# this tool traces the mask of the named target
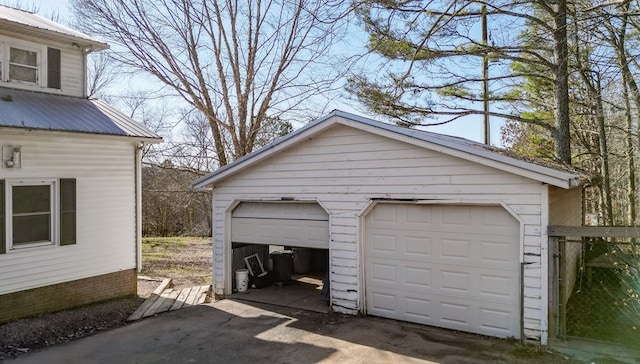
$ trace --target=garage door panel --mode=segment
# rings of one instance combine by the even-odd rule
[[[329,217],[326,211],[317,203],[303,202],[245,202],[238,204],[231,214],[231,240],[235,243],[265,244],[274,245],[291,245],[301,247],[329,249]]]
[[[431,270],[427,268],[421,267],[404,267],[405,279],[404,284],[408,287],[425,290],[431,288],[432,284],[431,279]]]
[[[510,276],[506,275],[499,275],[483,274],[478,277],[479,282],[478,287],[479,292],[477,297],[485,299],[499,299],[508,302],[514,302],[514,296],[517,297],[518,292],[514,292],[513,288],[518,286],[517,279],[513,278],[515,274]]]
[[[439,272],[441,272],[441,280],[440,284],[439,289],[445,292],[450,292],[461,293],[465,295],[470,295],[473,293],[471,292],[473,285],[472,278],[469,272],[463,271],[464,272],[443,269]]]
[[[472,252],[472,244],[470,239],[461,239],[463,238],[454,239],[444,238],[440,240],[441,246],[441,257],[445,259],[461,260],[466,261],[470,261]]]
[[[394,315],[398,310],[397,299],[396,295],[392,294],[388,294],[380,292],[374,292],[371,296],[371,301],[372,311],[374,311],[376,315],[379,315],[384,317],[388,317],[388,315]]]
[[[373,253],[380,254],[393,254],[397,249],[397,244],[398,238],[397,236],[380,234],[376,234],[372,240],[372,246],[371,248]]]
[[[431,254],[432,247],[431,246],[432,242],[431,238],[424,236],[405,236],[404,245],[404,251],[408,257],[410,257],[413,259],[427,259]]]
[[[513,246],[513,242],[482,241],[480,241],[479,252],[478,258],[482,260],[483,263],[488,265],[493,264],[499,264],[506,265],[510,267],[513,266],[512,260],[513,256],[517,254],[517,247]]]
[[[398,280],[397,267],[391,264],[384,264],[380,263],[376,264],[374,263],[371,267],[371,278],[373,283],[379,285],[384,285],[386,284],[391,285],[395,285]]]
[[[470,298],[481,300],[517,300],[517,292],[513,289],[518,289],[519,285],[516,272],[511,271],[507,272],[497,269],[459,265],[454,266],[437,262],[423,264],[413,261],[400,261],[391,262],[383,258],[370,258],[368,262],[365,274],[369,285],[374,285],[382,289],[410,292],[419,289],[432,294],[445,292],[459,299]]]
[[[327,221],[273,219],[241,218],[234,218],[232,222],[232,241],[238,243],[268,244],[275,245],[293,245],[301,247],[318,248],[324,249],[328,248],[329,225]]]
[[[369,314],[448,328],[502,337],[519,336],[519,307],[520,303],[519,280],[519,223],[500,207],[391,204],[379,204],[365,220],[365,277],[367,308]]]
[[[232,217],[237,218],[260,218],[269,219],[274,218],[298,220],[328,220],[328,215],[321,206],[316,203],[294,203],[272,202],[242,202],[232,211]]]
[[[394,294],[387,292],[379,292],[370,296],[373,302],[368,302],[369,309],[368,313],[373,315],[457,330],[467,331],[502,337],[515,336],[519,328],[519,322],[518,313],[513,311],[512,306],[472,300],[462,301],[456,298],[434,294],[426,294],[418,295],[413,292],[405,294]]]

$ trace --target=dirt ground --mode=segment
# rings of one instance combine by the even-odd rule
[[[0,361],[37,349],[66,342],[107,329],[127,325],[126,320],[153,291],[164,278],[172,278],[174,286],[179,288],[203,285],[211,283],[211,258],[212,254],[210,238],[195,238],[178,237],[174,238],[143,238],[143,266],[140,274],[151,278],[138,279],[138,295],[112,300],[54,313],[46,314],[14,321],[0,325]]]
[[[181,288],[211,284],[212,276],[212,245],[211,238],[177,237],[169,238],[143,238],[143,265],[140,275],[163,278],[172,278],[174,288]]]

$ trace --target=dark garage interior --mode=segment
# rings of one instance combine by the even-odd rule
[[[233,243],[232,279],[233,291],[231,298],[247,301],[304,309],[319,312],[329,312],[329,294],[328,279],[329,253],[328,249],[321,249],[261,244],[251,244]],[[243,283],[245,276],[248,282]]]

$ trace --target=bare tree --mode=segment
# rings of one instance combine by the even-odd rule
[[[112,63],[109,58],[108,53],[102,52],[95,54],[91,54],[89,58],[87,73],[87,97],[96,97],[104,99],[107,101],[108,97],[104,92],[114,81],[117,76]]]
[[[112,44],[112,57],[119,65],[149,74],[172,90],[192,107],[200,112],[209,125],[216,153],[216,163],[221,166],[252,151],[266,120],[278,119],[289,111],[309,107],[306,103],[311,97],[337,87],[336,82],[348,69],[348,63],[332,51],[332,47],[342,39],[347,28],[344,21],[349,12],[349,3],[343,0],[288,1],[284,0],[195,1],[187,0],[71,0],[78,26],[83,31],[103,38]]]

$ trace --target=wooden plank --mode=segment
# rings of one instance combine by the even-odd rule
[[[144,313],[157,301],[160,296],[155,294],[153,294],[145,300],[142,305],[138,307],[138,309],[126,320],[129,321],[134,321],[139,319],[143,317]]]
[[[565,236],[576,237],[600,237],[623,238],[640,238],[640,227],[623,227],[601,226],[568,226],[550,225],[548,228],[548,235],[559,237]]]
[[[210,286],[200,286],[199,289],[198,295],[196,299],[195,304],[201,304],[206,302],[206,299],[210,289]]]
[[[165,299],[163,303],[157,308],[155,313],[165,312],[170,310],[170,309],[173,305],[180,292],[179,290],[171,290],[173,291],[163,293],[162,297],[166,298]]]
[[[158,309],[165,304],[165,303],[168,299],[168,297],[164,296],[160,296],[149,308],[143,315],[142,317],[148,317],[153,315],[158,312]]]
[[[195,302],[197,295],[199,291],[197,287],[193,287],[186,300],[185,301],[184,305],[186,306],[190,306],[195,304]]]
[[[152,294],[159,295],[161,295],[167,288],[171,284],[172,280],[171,278],[165,278],[159,286],[154,290]]]
[[[170,307],[170,311],[176,310],[182,308],[184,304],[187,299],[192,288],[190,287],[191,288],[186,288],[181,290],[178,296],[175,300],[171,308]]]

